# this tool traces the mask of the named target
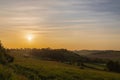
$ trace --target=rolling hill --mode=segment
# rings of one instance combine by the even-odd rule
[[[120,51],[107,50],[103,51],[95,50],[82,50],[78,51],[73,51],[76,53],[82,56],[85,56],[89,58],[96,58],[101,59],[114,60],[120,61]]]

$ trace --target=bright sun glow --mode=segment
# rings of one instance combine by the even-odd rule
[[[27,34],[27,39],[28,41],[32,41],[33,39],[33,35],[29,34],[28,36]]]

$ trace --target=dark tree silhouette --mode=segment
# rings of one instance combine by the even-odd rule
[[[2,64],[6,64],[10,62],[13,62],[14,58],[11,56],[7,54],[6,50],[3,46],[0,40],[0,63]]]
[[[110,61],[107,63],[107,67],[109,71],[118,72],[120,73],[120,63],[117,61]]]

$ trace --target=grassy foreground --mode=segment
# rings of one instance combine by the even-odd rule
[[[116,73],[100,71],[89,69],[81,69],[78,67],[74,66],[61,63],[53,61],[48,61],[36,59],[31,57],[27,58],[24,57],[18,54],[12,54],[15,58],[15,59],[14,63],[10,64],[6,66],[4,66],[0,65],[0,80],[120,80],[120,74]]]

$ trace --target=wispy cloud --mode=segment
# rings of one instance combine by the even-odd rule
[[[101,39],[100,35],[105,36],[104,38],[119,36],[120,34],[120,22],[119,24],[120,18],[120,1],[118,0],[0,0],[0,32],[7,31],[5,32],[10,33],[13,31],[30,31],[35,34],[46,34],[54,36],[60,35],[65,37],[65,36],[69,36],[69,38],[71,37],[76,38],[79,40],[78,36],[82,36],[82,38],[83,38],[88,35],[93,36],[98,38],[99,36]],[[68,37],[66,37],[67,40]]]

